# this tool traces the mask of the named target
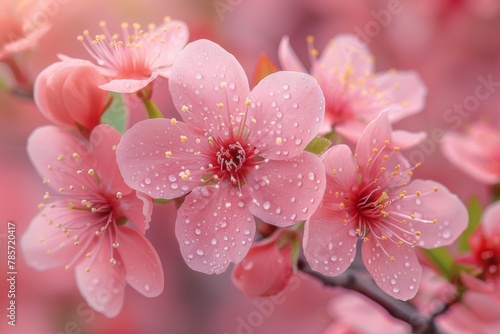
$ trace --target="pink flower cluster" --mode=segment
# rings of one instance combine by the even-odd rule
[[[356,250],[360,245],[361,261],[377,285],[393,298],[407,300],[416,296],[422,273],[417,248],[429,249],[451,245],[468,226],[468,213],[463,203],[442,184],[429,180],[411,180],[420,164],[411,165],[400,150],[413,147],[425,138],[425,134],[393,130],[392,123],[422,111],[426,89],[416,72],[374,72],[373,58],[367,46],[352,36],[342,35],[329,43],[320,58],[309,37],[311,60],[310,76],[284,37],[278,51],[283,70],[268,74],[251,90],[245,71],[236,58],[214,42],[203,39],[189,43],[186,23],[167,19],[158,27],[151,25],[144,31],[139,24],[122,24],[122,35],[109,33],[104,22],[100,23],[104,33],[91,38],[87,30],[78,38],[97,63],[66,57],[42,71],[35,84],[35,100],[40,110],[54,125],[35,129],[28,142],[28,155],[49,189],[21,243],[29,265],[41,270],[58,266],[74,268],[78,287],[91,307],[111,318],[122,308],[126,283],[149,298],[163,291],[163,269],[155,249],[145,236],[155,201],[175,200],[178,206],[175,229],[181,256],[190,268],[208,274],[221,274],[234,262],[233,283],[248,296],[270,296],[283,290],[298,267],[299,258],[324,276],[338,276],[347,270],[356,259]],[[168,79],[168,86],[178,118],[154,118],[136,122],[122,134],[103,122],[102,116],[110,109],[114,93],[138,93],[149,112],[153,108],[151,83],[160,76]],[[332,133],[355,144],[354,154],[348,145],[330,143]],[[275,232],[271,235],[257,226],[270,226]],[[495,253],[496,241],[486,251]]]

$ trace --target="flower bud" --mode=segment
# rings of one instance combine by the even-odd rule
[[[293,273],[300,243],[300,236],[296,231],[287,229],[282,229],[276,231],[270,238],[256,243],[252,246],[244,259],[236,265],[232,275],[233,284],[248,297],[262,297],[274,295],[278,293],[284,289]]]

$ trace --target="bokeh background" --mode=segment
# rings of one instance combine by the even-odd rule
[[[444,184],[466,201],[474,194],[486,202],[490,195],[490,188],[475,181],[455,168],[444,158],[440,146],[443,132],[449,130],[461,131],[477,119],[485,119],[496,125],[500,124],[500,87],[496,87],[492,94],[458,122],[445,118],[446,111],[474,94],[480,78],[491,76],[496,83],[500,81],[500,1],[493,0],[198,0],[42,0],[45,17],[53,26],[32,51],[15,57],[32,82],[41,70],[57,60],[58,54],[90,59],[77,37],[85,29],[99,34],[99,21],[106,20],[111,31],[122,22],[158,23],[166,16],[186,21],[190,29],[190,41],[205,38],[213,40],[237,57],[251,78],[259,56],[264,52],[277,64],[277,48],[282,35],[288,35],[294,48],[303,62],[308,65],[306,37],[312,34],[319,50],[338,33],[353,33],[364,39],[376,57],[376,68],[381,71],[393,68],[418,71],[428,88],[426,108],[422,113],[396,124],[395,128],[429,132],[429,139],[407,153],[422,160],[424,166],[414,174],[419,178],[432,178]],[[18,242],[34,215],[46,189],[28,159],[25,148],[26,139],[34,128],[48,123],[37,110],[33,100],[12,91],[13,78],[7,67],[0,63],[1,86],[0,91],[0,282],[0,333],[94,333],[194,334],[273,333],[364,333],[366,322],[349,299],[338,289],[327,288],[312,279],[299,275],[278,299],[247,299],[231,284],[230,271],[218,276],[209,276],[191,271],[182,260],[174,233],[175,210],[174,206],[156,206],[148,236],[159,253],[165,272],[165,290],[161,296],[149,300],[127,287],[124,309],[117,318],[108,319],[90,309],[76,290],[73,273],[62,268],[40,273],[26,266],[18,243],[17,261],[17,327],[7,326],[4,313],[7,306],[5,239],[7,220],[15,221]],[[153,97],[165,115],[174,114],[166,82],[160,80]],[[131,107],[131,120],[135,122],[146,117],[141,105],[136,104]],[[350,310],[351,315],[342,316],[342,310]],[[404,325],[397,330],[405,333]]]

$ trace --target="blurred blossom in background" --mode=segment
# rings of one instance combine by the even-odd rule
[[[219,275],[208,276],[191,270],[184,262],[174,235],[176,212],[175,204],[155,205],[149,229],[146,234],[160,256],[165,275],[165,291],[157,298],[145,298],[127,285],[123,310],[117,317],[109,319],[90,308],[78,292],[72,273],[60,268],[39,272],[26,265],[19,246],[17,254],[17,319],[15,327],[8,326],[4,314],[9,302],[4,287],[7,277],[7,264],[3,257],[6,240],[6,221],[15,221],[18,242],[38,210],[37,206],[46,189],[27,156],[26,139],[35,128],[49,123],[33,103],[33,82],[40,72],[59,59],[58,54],[94,61],[76,38],[85,30],[96,31],[100,21],[105,20],[108,27],[119,27],[122,22],[148,24],[162,21],[165,16],[186,22],[189,29],[189,42],[205,37],[219,44],[238,59],[249,78],[253,77],[259,56],[265,52],[278,67],[278,46],[283,36],[289,36],[289,43],[306,69],[311,67],[306,40],[309,35],[315,36],[315,48],[322,51],[333,36],[345,33],[354,34],[368,46],[375,58],[375,72],[384,72],[394,68],[403,71],[416,71],[427,88],[425,106],[422,111],[393,124],[394,129],[427,133],[427,138],[404,153],[411,163],[421,162],[423,166],[414,172],[416,178],[437,180],[467,203],[474,194],[484,206],[490,202],[492,187],[473,174],[474,169],[455,165],[475,155],[449,152],[454,158],[449,160],[442,150],[455,143],[444,144],[447,132],[464,136],[480,121],[488,123],[494,129],[500,129],[500,7],[496,0],[350,0],[140,0],[48,0],[32,1],[0,0],[0,215],[1,279],[0,302],[1,310],[0,333],[67,333],[221,334],[328,333],[377,333],[376,327],[391,333],[407,333],[408,325],[393,318],[369,300],[338,288],[329,288],[301,273],[293,273],[286,289],[276,296],[248,299],[231,282],[231,270]],[[467,317],[473,322],[492,324],[476,329],[489,334],[500,328],[498,304],[482,295],[472,292],[466,294],[465,303],[443,316],[438,323],[448,333],[467,332],[468,328],[455,325]],[[157,77],[153,97],[165,117],[175,117],[177,113],[168,90],[168,79]],[[140,100],[130,100],[129,122],[133,124],[147,117]],[[430,288],[425,301],[426,305],[443,300],[443,296]],[[496,312],[477,312],[477,307],[492,304]],[[354,312],[368,312],[371,317],[355,316]],[[365,321],[374,324],[367,327]]]

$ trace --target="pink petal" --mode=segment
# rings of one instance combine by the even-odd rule
[[[268,75],[256,85],[248,97],[252,104],[248,118],[251,131],[250,140],[259,150],[259,155],[270,159],[283,160],[298,155],[317,134],[323,123],[325,103],[323,93],[314,78],[307,74],[283,71]]]
[[[343,220],[345,215],[339,212],[333,211],[324,206],[319,208],[316,212],[306,223],[304,229],[304,239],[303,247],[305,256],[312,269],[326,275],[336,276],[344,272],[355,259],[357,238],[352,224],[344,224]]]
[[[307,73],[307,71],[292,48],[290,44],[288,36],[283,36],[279,45],[278,53],[278,57],[281,65],[283,69],[289,71],[293,71]]]
[[[96,163],[92,166],[105,186],[105,191],[110,194],[121,192],[124,196],[132,191],[125,183],[122,176],[120,174],[116,160],[116,147],[121,138],[121,134],[117,130],[106,124],[102,124],[94,128],[89,139],[91,146],[91,151],[95,159]]]
[[[491,163],[492,159],[491,152],[483,145],[479,144],[475,141],[468,138],[462,135],[450,132],[444,136],[442,143],[442,150],[444,155],[458,168],[470,176],[483,183],[488,184],[494,184],[500,182],[500,171]]]
[[[260,166],[260,168],[251,170],[245,179],[246,184],[242,189],[248,201],[248,208],[255,215],[267,223],[279,226],[287,226],[296,221],[308,219],[314,212],[319,205],[323,196],[326,185],[324,168],[319,157],[309,152],[303,152],[303,154],[295,158],[282,161],[271,160]]]
[[[48,206],[38,213],[30,223],[21,240],[21,246],[27,263],[32,267],[38,270],[45,270],[51,268],[69,265],[78,254],[83,246],[73,246],[74,240],[67,238],[67,236],[61,229],[56,227],[57,224],[65,222],[69,219],[75,219],[87,220],[89,213],[84,211],[72,210],[70,218],[68,216],[67,202],[55,202],[56,207],[52,208]],[[88,239],[80,240],[81,245],[85,245]],[[81,237],[85,238],[88,234],[82,234]]]
[[[406,215],[407,225],[402,227],[411,232],[419,231],[420,236],[416,236],[410,239],[417,239],[417,246],[425,248],[433,248],[448,245],[452,243],[458,238],[468,225],[468,212],[461,200],[456,195],[451,193],[444,185],[430,180],[414,180],[404,189],[409,193],[405,198],[392,204],[387,209],[390,215],[401,218],[401,214]],[[418,196],[414,195],[418,190],[422,195]],[[415,219],[408,217],[413,214],[415,215]],[[431,222],[437,218],[437,223]],[[439,190],[433,191],[434,187]]]
[[[460,277],[462,281],[470,290],[490,295],[494,293],[495,291],[495,285],[491,283],[481,280],[471,275],[466,272],[462,271],[461,273],[460,271]]]
[[[178,20],[171,20],[159,26],[152,32],[149,33],[152,37],[156,32],[160,35],[163,42],[157,45],[159,50],[153,50],[158,52],[158,56],[150,67],[160,72],[160,75],[166,77],[165,68],[171,66],[178,54],[187,43],[189,38],[189,32],[188,27],[185,22]]]
[[[182,255],[188,265],[194,270],[209,274],[219,274],[225,271],[230,262],[238,263],[245,257],[252,243],[255,232],[255,224],[254,219],[248,209],[247,205],[237,194],[237,190],[228,184],[224,183],[219,186],[206,186],[195,188],[186,198],[183,205],[178,209],[175,234],[180,245]]]
[[[59,191],[60,188],[66,188],[71,184],[75,185],[76,192],[81,188],[76,186],[80,181],[75,176],[78,169],[88,170],[94,161],[84,140],[80,137],[63,128],[54,126],[43,126],[34,130],[28,139],[27,146],[28,155],[37,171],[48,183],[53,189]],[[85,158],[74,159],[73,153],[78,153],[78,155]]]
[[[317,63],[313,65],[312,73],[313,75],[319,72],[326,71],[332,71],[332,74],[339,76],[343,76],[345,72],[350,73],[351,78],[364,78],[369,74],[373,73],[374,63],[374,59],[367,45],[357,38],[356,36],[347,34],[342,34],[336,36],[322,51]]]
[[[139,192],[134,191],[130,194],[122,197],[119,202],[119,210],[125,214],[128,221],[132,223],[137,230],[143,235],[149,227],[149,222],[150,222],[153,209],[153,204],[151,198],[148,196]]]
[[[229,116],[237,117],[240,113],[244,112],[246,107],[244,103],[249,91],[249,85],[245,72],[234,56],[226,51],[218,45],[208,40],[198,40],[187,45],[178,55],[171,70],[169,82],[169,89],[172,95],[173,103],[185,121],[202,129],[209,131],[216,137],[226,137],[229,133],[228,125],[232,123]],[[221,110],[217,107],[221,102],[224,106]],[[188,111],[182,111],[184,106],[188,107]],[[225,83],[226,87],[221,87],[221,83]]]
[[[407,149],[415,146],[423,142],[427,137],[427,133],[423,131],[415,132],[410,132],[402,130],[394,130],[392,133],[392,141],[394,146],[398,146],[402,149]]]
[[[500,226],[499,222],[500,212],[500,200],[487,206],[482,214],[481,219],[481,225],[483,226],[485,234],[486,235],[493,238],[500,235]]]
[[[386,144],[384,144],[386,140],[389,140],[389,144],[391,147],[395,146],[391,144],[392,137],[391,133],[392,129],[388,119],[388,112],[381,112],[378,117],[369,123],[361,135],[358,141],[355,152],[358,156],[358,160],[357,160],[359,164],[365,164],[369,157],[373,156],[373,149],[376,148],[380,150]]]
[[[334,129],[337,133],[341,135],[343,139],[345,139],[349,142],[353,143],[357,143],[363,132],[367,126],[367,124],[357,119],[352,119],[352,120],[339,123],[335,124]]]
[[[95,259],[91,266],[90,273],[85,270],[88,264],[87,262],[83,262],[76,267],[75,271],[76,281],[80,292],[90,307],[110,318],[117,316],[121,310],[124,302],[125,282],[125,273],[123,263],[118,258],[115,265],[111,264],[109,260],[111,259],[110,247],[101,247],[97,254]]]
[[[418,74],[412,71],[407,71],[395,72],[390,71],[377,74],[374,84],[377,89],[384,97],[390,103],[387,107],[389,111],[389,119],[391,124],[422,111],[425,105],[425,98],[427,94],[427,88]]]
[[[207,156],[212,152],[204,135],[201,131],[182,122],[166,119],[152,119],[138,122],[124,134],[117,148],[117,162],[125,181],[131,188],[145,193],[154,198],[163,198],[170,199],[179,197],[188,193],[191,189],[199,184],[203,173],[201,167],[207,167],[212,161]],[[181,178],[187,169],[193,174],[185,180]],[[187,139],[183,142],[184,135]]]
[[[335,199],[334,192],[339,191],[339,192],[344,191],[347,193],[351,192],[352,185],[356,184],[358,180],[357,179],[356,166],[351,149],[347,145],[339,144],[331,147],[322,155],[327,177],[327,191],[325,195],[325,198],[330,204],[332,199]],[[333,201],[337,204],[337,199]]]
[[[108,91],[119,93],[134,93],[139,91],[145,87],[150,83],[156,79],[159,73],[157,72],[152,72],[149,78],[145,79],[114,79],[98,87],[102,89]]]
[[[399,247],[393,242],[388,239],[377,242],[375,236],[370,236],[368,241],[362,244],[362,256],[364,264],[378,286],[387,294],[397,299],[406,300],[413,298],[417,292],[422,273],[422,269],[412,247],[405,245]],[[394,256],[394,262],[390,261],[390,256]]]
[[[159,257],[151,243],[142,235],[133,229],[126,226],[122,226],[117,228],[119,229],[119,239],[120,244],[117,249],[123,262],[125,269],[127,283],[144,296],[149,297],[156,297],[162,293],[164,286],[164,278],[162,266]]]

